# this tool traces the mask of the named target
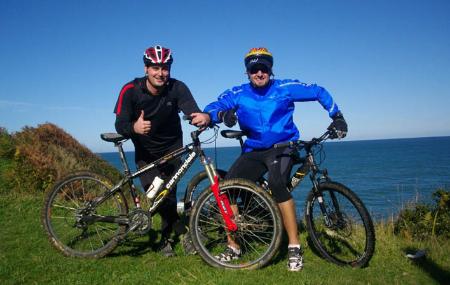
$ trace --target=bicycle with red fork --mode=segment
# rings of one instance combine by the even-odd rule
[[[124,174],[122,179],[116,184],[111,183],[107,178],[90,171],[77,172],[69,175],[57,182],[53,188],[46,194],[42,215],[42,222],[51,244],[65,255],[73,257],[100,258],[112,252],[129,233],[146,234],[152,229],[152,218],[158,208],[193,164],[196,159],[200,159],[208,178],[210,186],[204,190],[197,201],[193,201],[192,195],[185,195],[184,208],[194,207],[186,210],[192,215],[190,233],[198,241],[203,241],[197,250],[204,260],[212,266],[236,269],[254,269],[265,265],[276,253],[281,241],[282,225],[281,216],[277,206],[268,193],[255,183],[241,179],[221,180],[214,166],[204,153],[199,136],[206,129],[197,129],[191,133],[192,142],[133,172],[129,168],[122,145],[128,139],[116,133],[107,133],[100,135],[103,140],[113,143],[118,150]],[[147,172],[168,162],[183,157],[183,162],[171,177],[164,177],[163,185],[150,202],[148,209],[144,209],[141,204],[143,197],[134,184],[134,179]],[[241,246],[241,258],[230,262],[222,262],[214,257],[225,249],[229,238],[236,240]],[[218,128],[214,128],[216,138]]]

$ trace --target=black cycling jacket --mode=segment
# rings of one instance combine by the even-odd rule
[[[141,160],[146,160],[147,153],[163,153],[180,139],[182,138],[182,130],[179,115],[180,110],[187,115],[196,112],[201,112],[190,91],[186,85],[182,82],[173,78],[169,79],[166,87],[162,93],[156,96],[152,95],[146,87],[146,78],[142,77],[125,84],[121,91],[114,110],[116,117],[115,127],[117,132],[127,137],[131,138],[135,146],[136,161]],[[133,125],[140,115],[142,109],[144,112],[144,119],[151,121],[151,129],[148,135],[144,135],[136,134],[133,129]]]

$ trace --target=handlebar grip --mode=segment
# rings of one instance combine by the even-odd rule
[[[183,114],[182,119],[186,121],[190,121],[194,118],[192,116],[188,115],[184,115]]]
[[[288,147],[288,146],[290,147],[294,145],[295,143],[291,141],[287,142],[285,142],[274,144],[274,146],[272,147],[277,148]]]

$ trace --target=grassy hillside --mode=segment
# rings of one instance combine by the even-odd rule
[[[0,164],[2,187],[0,191],[7,192],[18,192],[22,193],[31,192],[42,192],[52,186],[54,182],[68,173],[75,170],[83,170],[88,169],[102,174],[112,179],[117,179],[120,175],[117,170],[94,154],[89,149],[82,145],[70,135],[60,128],[50,123],[46,123],[35,128],[31,127],[25,127],[19,132],[10,135],[5,129],[0,128]]]

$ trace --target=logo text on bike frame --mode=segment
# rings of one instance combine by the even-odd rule
[[[166,185],[165,187],[166,189],[170,189],[172,186],[178,179],[189,167],[191,163],[195,158],[196,157],[196,153],[195,152],[191,152],[187,157],[184,162],[178,170]]]

